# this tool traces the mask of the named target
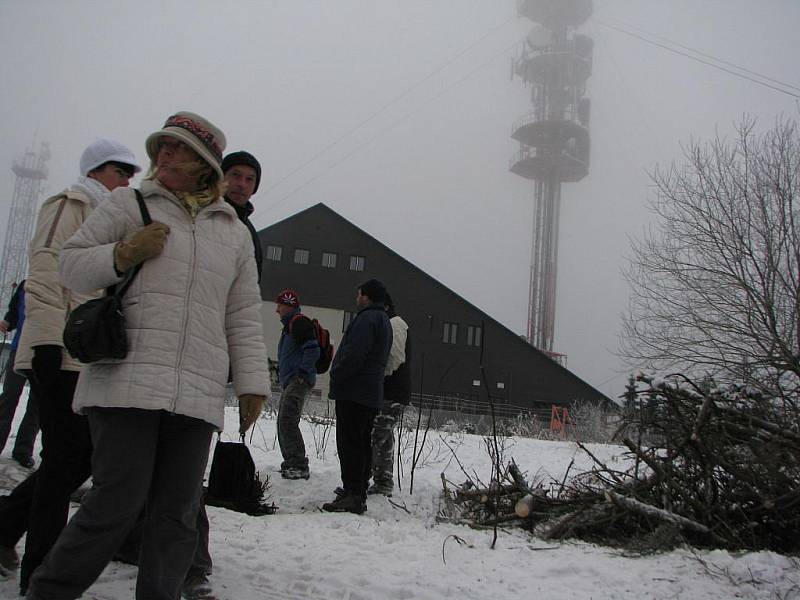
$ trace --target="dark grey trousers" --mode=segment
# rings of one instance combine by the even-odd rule
[[[298,377],[293,377],[288,382],[281,395],[277,421],[278,439],[283,459],[281,469],[295,468],[308,469],[308,460],[305,449],[305,445],[299,425],[303,407],[311,388],[305,381]]]
[[[29,600],[72,600],[79,597],[97,578],[123,542],[146,503],[147,507],[135,596],[141,600],[174,600],[178,598],[197,543],[196,520],[202,479],[206,466],[213,425],[198,419],[159,411],[124,408],[92,408],[87,411],[94,448],[92,459],[93,488],[87,493],[78,511],[69,522],[43,563],[34,573],[27,596]]]
[[[203,487],[201,493],[201,499],[197,515],[196,527],[198,540],[194,556],[186,578],[197,575],[212,575],[213,564],[209,548],[209,541],[210,527],[205,503],[206,491]],[[117,552],[115,558],[138,566],[145,521],[146,513],[142,511],[136,523]]]
[[[191,575],[211,575],[213,564],[209,548],[209,540],[210,526],[207,514],[205,500],[205,491],[201,491],[202,498],[197,515],[196,527],[197,529],[197,543],[195,551],[188,574]]]
[[[2,393],[0,393],[0,451],[3,450],[9,436],[14,416],[27,379],[25,376],[16,373],[13,369],[16,351],[12,351],[9,355],[4,370]],[[12,453],[12,457],[18,460],[32,458],[35,439],[39,431],[39,422],[38,407],[35,396],[30,389],[26,410],[18,429]]]

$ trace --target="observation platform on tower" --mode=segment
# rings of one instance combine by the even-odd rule
[[[12,171],[17,177],[36,180],[46,180],[48,176],[48,169],[44,165],[44,161],[37,158],[34,153],[29,151],[21,158],[15,159],[12,165]],[[49,151],[45,159],[49,158]]]
[[[576,27],[582,25],[591,15],[593,11],[593,0],[517,0],[517,13],[535,22],[540,23],[553,30],[557,30],[564,27]]]
[[[556,43],[551,43],[529,36],[521,54],[514,62],[514,73],[528,83],[553,83],[557,78],[574,86],[582,86],[591,75],[593,60],[593,40],[586,35],[576,34],[569,39]]]
[[[563,182],[577,182],[587,176],[589,169],[590,145],[590,136],[587,128],[589,107],[587,99],[581,99],[575,109],[569,106],[560,119],[542,119],[535,113],[531,113],[518,120],[512,127],[511,137],[522,143],[521,149],[510,159],[509,168],[512,172],[525,178],[539,180],[551,177]]]

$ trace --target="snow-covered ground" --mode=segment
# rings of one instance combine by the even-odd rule
[[[260,419],[250,447],[258,469],[270,477],[270,498],[280,509],[272,516],[253,517],[209,506],[211,526],[211,550],[214,560],[213,586],[219,599],[406,600],[452,598],[460,600],[535,598],[547,600],[576,599],[800,599],[800,562],[768,551],[735,555],[725,551],[697,552],[681,550],[649,557],[628,557],[615,550],[580,542],[553,543],[538,539],[521,530],[501,530],[495,550],[490,549],[493,532],[437,522],[442,474],[458,484],[466,478],[447,446],[453,447],[464,469],[486,481],[491,464],[480,436],[431,432],[422,462],[415,473],[413,494],[409,494],[409,468],[406,464],[403,488],[390,499],[370,496],[364,516],[322,513],[321,504],[334,498],[332,490],[340,484],[334,430],[304,422],[303,428],[312,474],[310,480],[289,481],[279,478],[280,454],[276,444],[274,419]],[[574,444],[514,438],[505,446],[505,459],[513,458],[530,476],[552,476],[558,480],[574,457],[573,473],[589,465],[589,461]],[[83,597],[102,600],[132,598],[137,569],[113,562]],[[24,476],[24,471],[10,459],[11,441],[0,456],[0,488]],[[592,445],[591,449],[601,460],[613,461],[622,451],[616,446]],[[0,582],[0,598],[15,598],[18,590],[16,577]],[[235,424],[239,423],[235,409],[228,409],[224,439],[236,439]],[[411,449],[404,453],[410,463]],[[16,422],[23,414],[19,407]]]

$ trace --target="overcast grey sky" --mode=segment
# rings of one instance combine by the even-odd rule
[[[172,112],[189,109],[208,117],[226,132],[229,150],[248,149],[260,159],[265,173],[255,204],[254,223],[260,228],[322,201],[518,333],[525,332],[533,184],[508,172],[508,161],[519,145],[509,137],[512,122],[529,111],[528,88],[510,76],[511,56],[534,24],[516,16],[514,0],[408,0],[124,2],[0,0],[0,236],[4,231],[14,185],[10,164],[36,140],[50,141],[52,155],[46,193],[53,194],[76,179],[79,152],[97,136],[113,137],[129,145],[144,164],[144,139]],[[568,355],[568,368],[611,397],[621,394],[626,376],[614,352],[627,293],[621,273],[630,235],[639,234],[647,221],[648,170],[677,158],[681,141],[728,133],[745,112],[759,118],[765,128],[780,114],[798,116],[796,99],[646,43],[612,28],[623,23],[662,37],[799,87],[800,2],[789,0],[605,0],[596,0],[594,16],[580,30],[594,38],[594,71],[587,85],[592,102],[590,175],[580,183],[563,185],[555,350]]]

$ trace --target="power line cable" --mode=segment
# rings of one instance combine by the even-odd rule
[[[481,43],[496,31],[504,27],[517,17],[513,16],[500,24],[492,28],[478,39],[467,46],[433,70],[427,75],[396,96],[351,128],[342,134],[267,188],[264,192],[268,193],[334,147],[395,104],[407,96],[433,77]]]
[[[621,85],[626,93],[638,110],[642,125],[648,130],[654,141],[654,145],[659,158],[663,159],[666,155],[660,142],[660,136],[653,128],[651,124],[654,120],[647,116],[645,106],[639,97],[638,93],[635,88],[629,84],[622,68],[616,58],[614,52],[606,39],[606,35],[599,31],[593,36],[603,45],[612,65],[615,69]],[[610,132],[613,139],[618,147],[618,151],[628,164],[631,169],[635,171],[642,167],[634,167],[636,162],[630,152],[630,148],[628,144],[623,144],[620,138],[617,134],[617,128],[613,128]],[[620,121],[624,124],[625,120]]]
[[[659,47],[668,51],[723,71],[741,78],[796,98],[800,98],[800,94],[788,90],[725,67],[710,61],[676,49],[643,36],[599,19],[595,18],[592,20],[599,24],[638,39],[652,45]],[[782,83],[780,85],[788,87],[795,87]],[[759,75],[765,79],[769,78]]]
[[[695,49],[679,43],[634,25],[625,22],[615,18],[609,18],[613,21],[621,25],[648,35],[685,50],[739,70],[777,84],[800,92],[800,87],[792,85],[741,66]]]
[[[415,108],[389,124],[374,135],[357,146],[351,151],[319,173],[307,180],[273,203],[266,205],[261,209],[256,211],[255,216],[267,210],[273,209],[298,192],[347,160],[366,146],[372,143],[388,131],[417,113],[426,106],[492,63],[499,57],[507,54],[510,50],[519,45],[518,41],[506,47],[500,52],[494,55],[489,59],[424,102]]]

